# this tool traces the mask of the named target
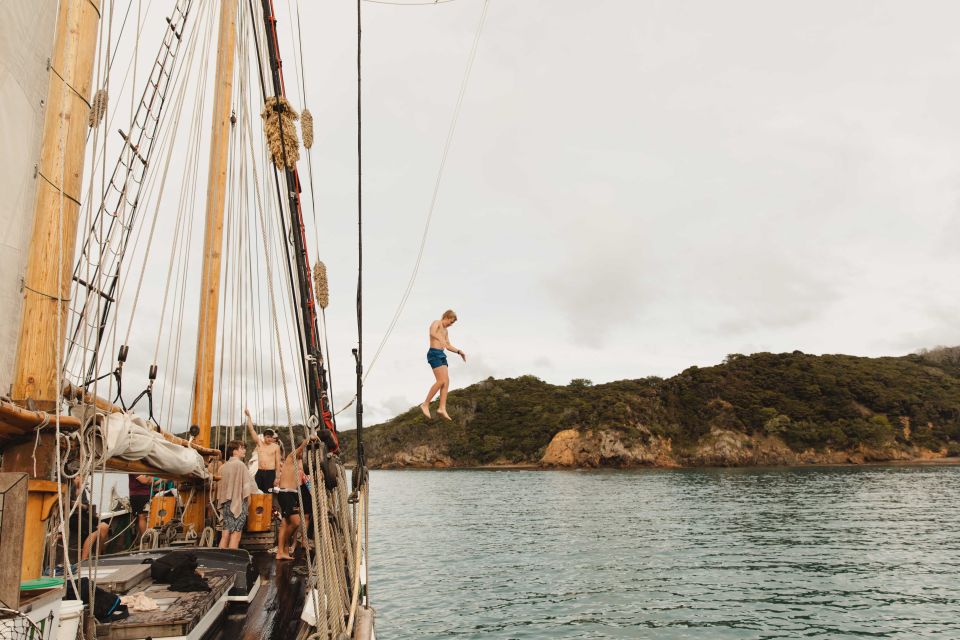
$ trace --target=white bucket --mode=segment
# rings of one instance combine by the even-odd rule
[[[84,605],[82,601],[78,600],[63,600],[60,607],[59,626],[57,631],[56,640],[76,640],[81,622],[84,609]]]

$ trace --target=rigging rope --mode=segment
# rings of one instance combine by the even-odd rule
[[[460,114],[469,80],[476,57],[479,43],[488,12],[489,0],[484,0],[483,6],[463,76],[441,156],[440,164],[436,178],[414,266],[400,301],[386,330],[363,376],[364,383],[369,375],[398,323],[400,317],[411,294],[422,262],[426,242],[437,202],[440,186]],[[339,409],[338,414],[353,404],[357,399],[356,394],[352,400]],[[364,1],[371,2],[375,0],[358,0],[358,4]]]

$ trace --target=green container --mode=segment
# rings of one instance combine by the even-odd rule
[[[21,583],[20,588],[23,591],[28,591],[53,588],[64,586],[64,579],[61,577],[42,577],[27,581]]]

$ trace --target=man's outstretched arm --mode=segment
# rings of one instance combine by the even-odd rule
[[[251,415],[248,409],[244,408],[244,413],[246,417],[246,424],[248,432],[255,446],[259,443],[259,439],[258,435],[255,430]]]
[[[315,442],[320,440],[315,436],[311,436],[313,437],[305,438],[297,448],[294,453],[295,458],[301,458],[303,451],[307,445],[311,442]]]

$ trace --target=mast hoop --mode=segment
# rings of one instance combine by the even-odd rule
[[[42,291],[40,291],[31,287],[24,282],[21,283],[22,288],[35,294],[49,299],[53,301],[64,303],[68,303],[72,300],[69,298],[63,298],[51,295]]]
[[[57,69],[53,66],[51,61],[48,61],[48,69],[56,75],[61,81],[67,87],[87,105],[88,109],[92,107],[91,102],[69,82],[63,77]]]
[[[40,177],[55,190],[60,193],[69,200],[78,206],[82,206],[81,201],[76,197],[68,192],[60,186],[56,184],[41,171],[38,169],[36,173]]]

